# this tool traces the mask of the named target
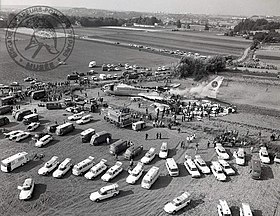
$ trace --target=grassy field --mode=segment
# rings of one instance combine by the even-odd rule
[[[88,64],[90,61],[95,60],[100,67],[104,63],[116,64],[119,63],[126,64],[124,63],[135,64],[147,67],[155,67],[178,62],[178,59],[172,57],[143,52],[133,49],[100,43],[76,40],[73,52],[72,53],[66,62],[67,65],[60,66],[52,71],[42,72],[30,72],[17,65],[8,54],[6,49],[4,37],[5,33],[3,29],[0,33],[0,69],[1,67],[0,75],[1,79],[0,83],[8,83],[14,81],[22,82],[23,78],[30,76],[34,76],[43,81],[54,81],[65,80],[66,76],[74,71],[83,72],[89,71]],[[23,43],[28,43],[30,39],[30,36],[18,35],[18,39]],[[96,71],[100,72],[102,68],[97,68]]]
[[[245,40],[241,38],[236,38],[223,36],[219,36],[212,32],[209,33],[205,32],[179,32],[163,31],[155,32],[137,31],[133,31],[122,29],[98,28],[75,28],[75,33],[79,35],[85,35],[93,37],[106,39],[114,41],[139,44],[161,48],[170,49],[174,50],[178,49],[189,52],[197,52],[203,55],[219,54],[232,55],[237,56],[241,55],[245,48],[246,48],[250,45],[251,41]]]

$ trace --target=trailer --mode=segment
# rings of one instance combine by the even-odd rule
[[[118,109],[108,108],[103,110],[104,118],[106,121],[116,125],[118,127],[124,127],[128,126],[132,124],[132,118],[130,112],[128,108]]]

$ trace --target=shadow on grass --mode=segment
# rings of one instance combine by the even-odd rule
[[[256,216],[263,216],[263,215],[261,210],[253,210],[253,215]]]
[[[36,184],[35,182],[34,192],[32,198],[29,200],[35,200],[39,199],[41,194],[45,193],[47,186],[46,184]]]
[[[265,180],[274,179],[274,175],[272,170],[271,167],[267,166],[263,166],[262,169],[262,180]]]
[[[44,161],[40,160],[31,160],[31,161],[24,165],[12,171],[13,173],[26,172],[27,172],[40,165],[44,163]]]
[[[157,190],[161,188],[167,187],[170,183],[172,181],[172,177],[168,175],[164,175],[166,176],[159,176],[157,180],[154,183],[151,188],[151,190]]]

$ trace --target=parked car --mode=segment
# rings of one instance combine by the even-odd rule
[[[53,177],[56,178],[60,178],[68,172],[72,167],[73,166],[72,161],[70,158],[66,158],[58,167],[53,173]]]
[[[84,116],[80,119],[75,122],[78,124],[85,124],[91,122],[93,119],[92,115],[89,114],[89,115]]]
[[[19,191],[20,189],[19,199],[22,200],[26,200],[30,199],[33,193],[35,184],[34,185],[34,180],[31,178],[26,178],[22,186],[18,186]]]
[[[7,133],[4,133],[4,137],[8,139],[10,139],[10,137],[12,137],[24,131],[20,130],[14,130],[16,131],[11,131]]]
[[[216,178],[217,180],[222,181],[226,181],[227,178],[223,171],[222,167],[221,166],[218,161],[212,161],[212,165],[210,167],[213,174]]]
[[[200,155],[195,155],[195,157],[194,162],[198,169],[204,174],[210,174],[211,172],[210,168],[208,167],[206,163],[202,158]]]
[[[188,158],[187,156],[187,160],[184,163],[185,168],[186,168],[189,173],[193,178],[202,176],[200,174],[200,173],[195,164],[192,160],[191,156],[189,156]]]
[[[101,200],[109,198],[115,196],[119,194],[119,192],[118,188],[119,188],[118,184],[114,183],[116,184],[114,184],[103,187],[98,191],[93,193],[91,193],[90,198],[90,200],[98,202]]]
[[[226,160],[230,158],[229,154],[228,154],[222,145],[223,144],[218,143],[218,145],[217,143],[215,148],[217,155],[218,153],[218,156]]]
[[[245,161],[246,153],[244,149],[245,148],[238,148],[238,150],[236,151],[234,151],[233,155],[235,158],[236,164],[241,165],[245,165]]]
[[[53,139],[52,135],[48,134],[44,136],[38,140],[35,144],[36,147],[41,147],[47,144],[51,141],[53,140]]]
[[[73,121],[81,119],[84,114],[83,110],[82,112],[74,114],[74,115],[68,117],[68,120]]]
[[[270,163],[270,160],[267,149],[266,147],[261,147],[259,151],[259,156],[262,163]]]
[[[222,159],[221,159],[219,160],[218,160],[223,170],[226,174],[227,175],[234,175],[235,173],[235,172],[229,164],[229,163]]]
[[[156,155],[155,148],[151,147],[153,148],[150,148],[150,149],[141,160],[142,163],[147,164],[149,163],[154,159]]]
[[[164,211],[170,214],[174,214],[180,210],[181,209],[185,207],[190,204],[191,200],[190,197],[190,193],[186,192],[184,192],[179,196],[177,197],[172,201],[168,203],[164,206]]]
[[[138,179],[140,178],[144,171],[144,164],[140,162],[138,162],[134,169],[131,171],[129,171],[129,175],[126,179],[126,182],[130,184],[135,184]]]
[[[95,165],[84,175],[86,177],[84,178],[91,179],[92,179],[99,175],[109,167],[106,164],[107,160],[103,159],[101,159],[101,161]]]
[[[19,142],[24,139],[28,138],[31,134],[28,132],[23,132],[17,135],[16,136],[14,140],[17,142]]]
[[[143,150],[143,146],[137,146],[133,145],[131,146],[125,151],[124,156],[125,159],[130,160],[134,158],[139,155],[142,151]]]
[[[29,131],[33,131],[37,129],[40,125],[40,122],[34,122],[30,123],[27,127],[28,132]]]
[[[102,180],[107,182],[114,178],[115,177],[123,171],[122,164],[121,162],[117,161],[114,166],[111,167],[101,178]]]
[[[59,164],[58,158],[57,156],[53,156],[50,160],[45,163],[44,166],[39,169],[38,172],[39,175],[46,175],[55,169],[56,169],[56,168]]]
[[[168,147],[167,142],[163,142],[161,146],[159,154],[159,158],[164,159],[166,159],[168,155]]]

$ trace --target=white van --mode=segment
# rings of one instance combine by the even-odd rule
[[[95,165],[84,175],[86,177],[84,178],[91,179],[92,179],[100,174],[107,169],[108,166],[106,165],[107,161],[108,160],[102,159],[101,160],[101,161]]]
[[[153,184],[158,178],[160,174],[159,169],[158,167],[154,166],[146,173],[146,174],[143,178],[143,179],[141,183],[141,187],[146,189],[150,189]]]
[[[88,158],[80,162],[73,167],[72,171],[73,175],[77,175],[76,176],[80,175],[85,172],[89,170],[95,163],[94,162],[94,157],[90,156]]]
[[[143,121],[139,121],[132,124],[132,129],[136,131],[144,129],[146,127],[146,123]]]
[[[253,216],[253,214],[250,207],[248,203],[242,203],[242,207],[240,209],[240,216]]]
[[[170,176],[178,176],[179,174],[179,170],[177,165],[174,159],[172,158],[167,158],[166,161],[166,167],[168,171]]]
[[[9,172],[13,170],[18,167],[19,167],[23,165],[29,161],[28,153],[26,152],[21,152],[7,158],[1,161],[1,170],[4,172]]]

